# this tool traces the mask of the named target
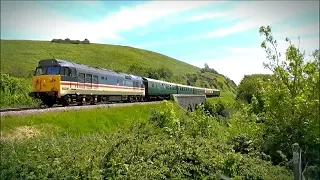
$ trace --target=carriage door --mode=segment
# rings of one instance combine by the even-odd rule
[[[93,82],[92,83],[93,89],[98,89],[98,76],[97,75],[93,75]]]
[[[78,82],[78,88],[85,89],[85,74],[83,73],[79,73]]]
[[[60,75],[61,73],[62,77],[61,75],[61,81],[64,81],[65,82],[64,86],[65,85],[64,89],[69,89],[70,87],[70,89],[74,88],[72,86],[72,82],[76,80],[74,78],[76,77],[73,77],[72,70],[68,67],[64,67],[62,68],[61,69]]]
[[[85,81],[85,83],[86,89],[92,89],[92,75],[90,74],[86,74]]]

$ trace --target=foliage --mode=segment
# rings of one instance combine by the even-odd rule
[[[75,40],[71,40],[68,38],[64,39],[66,40],[60,39],[54,39],[50,42],[60,43],[64,43],[77,44],[90,44],[90,41],[87,39],[83,40],[85,41]]]
[[[291,145],[297,142],[305,153],[304,156],[303,168],[307,163],[310,166],[320,163],[319,154],[320,145],[319,132],[319,57],[319,50],[315,50],[310,60],[306,59],[304,52],[287,38],[286,41],[290,43],[285,54],[285,58],[281,58],[281,54],[277,51],[277,42],[272,35],[271,28],[262,26],[259,31],[265,38],[260,47],[266,50],[267,57],[270,61],[264,65],[272,71],[274,75],[274,80],[264,85],[264,103],[265,115],[264,119],[265,125],[264,131],[265,137],[265,142],[264,151],[270,154],[275,164],[281,163],[283,159],[278,152],[282,153],[287,157],[292,157]]]
[[[26,80],[23,79],[10,76],[7,74],[1,74],[0,84],[1,90],[0,105],[2,108],[7,107],[15,107],[30,106],[34,106],[38,105],[39,102],[28,96],[28,93],[31,92],[31,86],[26,83]]]
[[[202,73],[206,72],[210,72],[215,74],[219,74],[217,71],[209,67],[209,66],[206,62],[204,65],[204,69],[203,67],[201,70]]]
[[[225,124],[218,122],[216,118],[207,116],[201,108],[187,116],[182,115],[172,102],[165,101],[163,106],[155,108],[147,121],[132,122],[132,126],[120,129],[115,133],[109,133],[105,134],[93,132],[89,134],[80,129],[81,136],[71,136],[64,131],[56,135],[47,135],[48,131],[44,131],[42,135],[33,138],[16,141],[3,140],[0,146],[2,150],[1,177],[5,179],[79,179],[162,179],[214,179],[222,175],[235,179],[292,179],[292,173],[284,168],[272,165],[270,161],[266,161],[248,154],[236,153],[233,149],[233,143],[229,144],[224,143],[228,140],[229,129]],[[102,116],[98,119],[104,123],[109,121]],[[87,113],[93,118],[99,113]],[[245,131],[247,126],[237,126]],[[88,121],[88,117],[77,122]],[[74,130],[79,128],[71,126]]]

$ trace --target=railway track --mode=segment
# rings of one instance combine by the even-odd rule
[[[144,102],[124,103],[113,103],[105,104],[85,105],[78,105],[62,106],[44,107],[29,107],[17,108],[13,108],[1,109],[0,111],[1,117],[8,116],[18,116],[32,114],[39,114],[49,112],[69,111],[72,110],[88,109],[97,108],[106,108],[117,107],[126,106],[139,105],[152,104],[161,103],[161,101],[153,101],[151,102]]]

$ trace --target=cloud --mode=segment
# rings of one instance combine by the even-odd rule
[[[266,74],[270,74],[271,71],[263,67],[263,63],[270,61],[266,58],[266,54],[262,48],[250,47],[222,47],[225,51],[226,56],[219,58],[209,58],[201,59],[201,57],[194,58],[188,62],[191,64],[199,67],[203,67],[203,64],[206,63],[212,68],[218,71],[218,72],[227,76],[231,79],[237,84],[239,84],[244,75],[254,74],[259,73]],[[307,59],[311,58],[309,56],[315,49],[319,49],[319,38],[305,38],[300,40],[300,49],[305,50],[306,53],[305,58]],[[285,53],[289,45],[289,43],[284,40],[279,40],[277,49],[282,55],[280,59],[285,60]],[[298,39],[292,39],[292,43],[298,46]],[[202,56],[206,55],[202,53]]]
[[[53,38],[62,38],[79,39],[81,40],[87,38],[91,41],[96,42],[103,38],[111,39],[116,40],[121,40],[122,38],[112,31],[104,29],[103,33],[99,30],[97,25],[93,23],[74,21],[72,18],[63,16],[51,9],[40,6],[34,2],[20,2],[1,1],[1,26],[2,32],[7,31],[14,31],[18,33],[28,34],[29,38],[33,40],[50,40]]]
[[[309,24],[297,27],[285,26],[279,30],[274,32],[274,36],[278,37],[283,39],[287,37],[293,37],[313,35],[318,35],[319,38],[319,22],[316,23],[310,24]]]
[[[228,16],[228,14],[224,12],[213,12],[211,13],[207,13],[191,17],[190,17],[186,20],[192,22],[198,21],[202,21],[203,20],[216,18],[220,17],[224,17]]]
[[[106,14],[106,17],[97,22],[76,21],[71,17],[62,16],[53,9],[45,8],[34,2],[5,2],[1,1],[1,28],[5,31],[10,31],[14,30],[23,32],[29,34],[33,34],[32,39],[46,39],[59,38],[82,39],[87,38],[94,42],[100,42],[104,39],[117,40],[124,40],[124,38],[118,35],[120,32],[133,30],[133,29],[146,26],[152,22],[170,15],[186,11],[215,3],[214,1],[188,1],[184,2],[176,1],[153,1],[131,7],[123,7],[120,11],[112,13]]]
[[[218,29],[208,33],[208,37],[220,37],[248,30],[252,28],[257,28],[262,25],[272,25],[280,22],[290,17],[298,15],[302,13],[311,11],[318,10],[319,2],[313,1],[305,1],[301,2],[297,1],[292,1],[288,2],[282,1],[257,1],[253,2],[251,1],[248,1],[237,4],[231,11],[226,14],[228,14],[227,18],[235,18],[241,20],[233,26]]]
[[[229,52],[228,53],[236,54],[241,55],[245,54],[246,55],[254,53],[254,54],[257,53],[263,53],[263,52],[262,48],[246,48],[240,47],[242,48],[228,47],[224,47],[225,50]]]
[[[213,12],[201,14],[195,16],[189,17],[186,21],[192,22],[195,21],[199,21],[218,17],[226,20],[238,20],[237,23],[229,27],[219,28],[215,30],[209,32],[203,35],[198,34],[190,35],[176,39],[164,40],[138,45],[144,47],[152,47],[185,42],[188,41],[194,41],[211,38],[222,37],[233,34],[246,31],[254,28],[258,29],[261,25],[273,25],[282,21],[288,18],[299,15],[299,14],[311,11],[318,11],[318,6],[319,2],[313,1],[306,1],[302,2],[294,1],[290,2],[280,1],[247,1],[245,2],[241,2],[235,5],[232,9],[225,12]],[[292,27],[285,24],[282,25],[284,30],[280,33],[274,33],[275,37],[284,38],[280,35],[292,36],[296,36],[299,34],[301,36],[319,33],[319,24],[314,24],[305,26],[297,27]]]
[[[253,53],[249,54],[232,54],[232,55],[219,58],[215,58],[201,59],[190,63],[192,64],[199,67],[203,67],[203,64],[206,63],[212,68],[231,79],[237,84],[239,84],[241,80],[244,76],[245,75],[249,74],[262,73],[270,74],[271,72],[263,67],[263,62],[265,58],[265,56],[261,53]]]

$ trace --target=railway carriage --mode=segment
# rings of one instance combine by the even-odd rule
[[[177,89],[177,85],[175,83],[171,83],[159,80],[152,79],[150,78],[145,78],[144,76],[143,81],[144,79],[145,91],[146,91],[145,93],[148,100],[157,99],[169,99],[171,94],[176,94],[178,93]]]
[[[144,86],[142,78],[133,75],[117,73],[109,70],[79,64],[57,59],[48,59],[39,61],[39,65],[36,69],[33,79],[33,92],[29,95],[41,99],[46,105],[51,106],[56,103],[67,105],[75,101],[79,103],[86,101],[92,104],[96,101],[98,102],[105,101],[109,102],[116,101],[138,101],[142,100],[145,94]]]
[[[214,89],[204,88],[206,97],[216,97],[220,96],[220,91],[216,89]]]
[[[177,84],[177,89],[178,89],[177,93],[180,94],[194,94],[194,89],[193,91],[194,87],[185,85]]]
[[[205,94],[205,88],[195,87],[193,87],[193,94]]]

